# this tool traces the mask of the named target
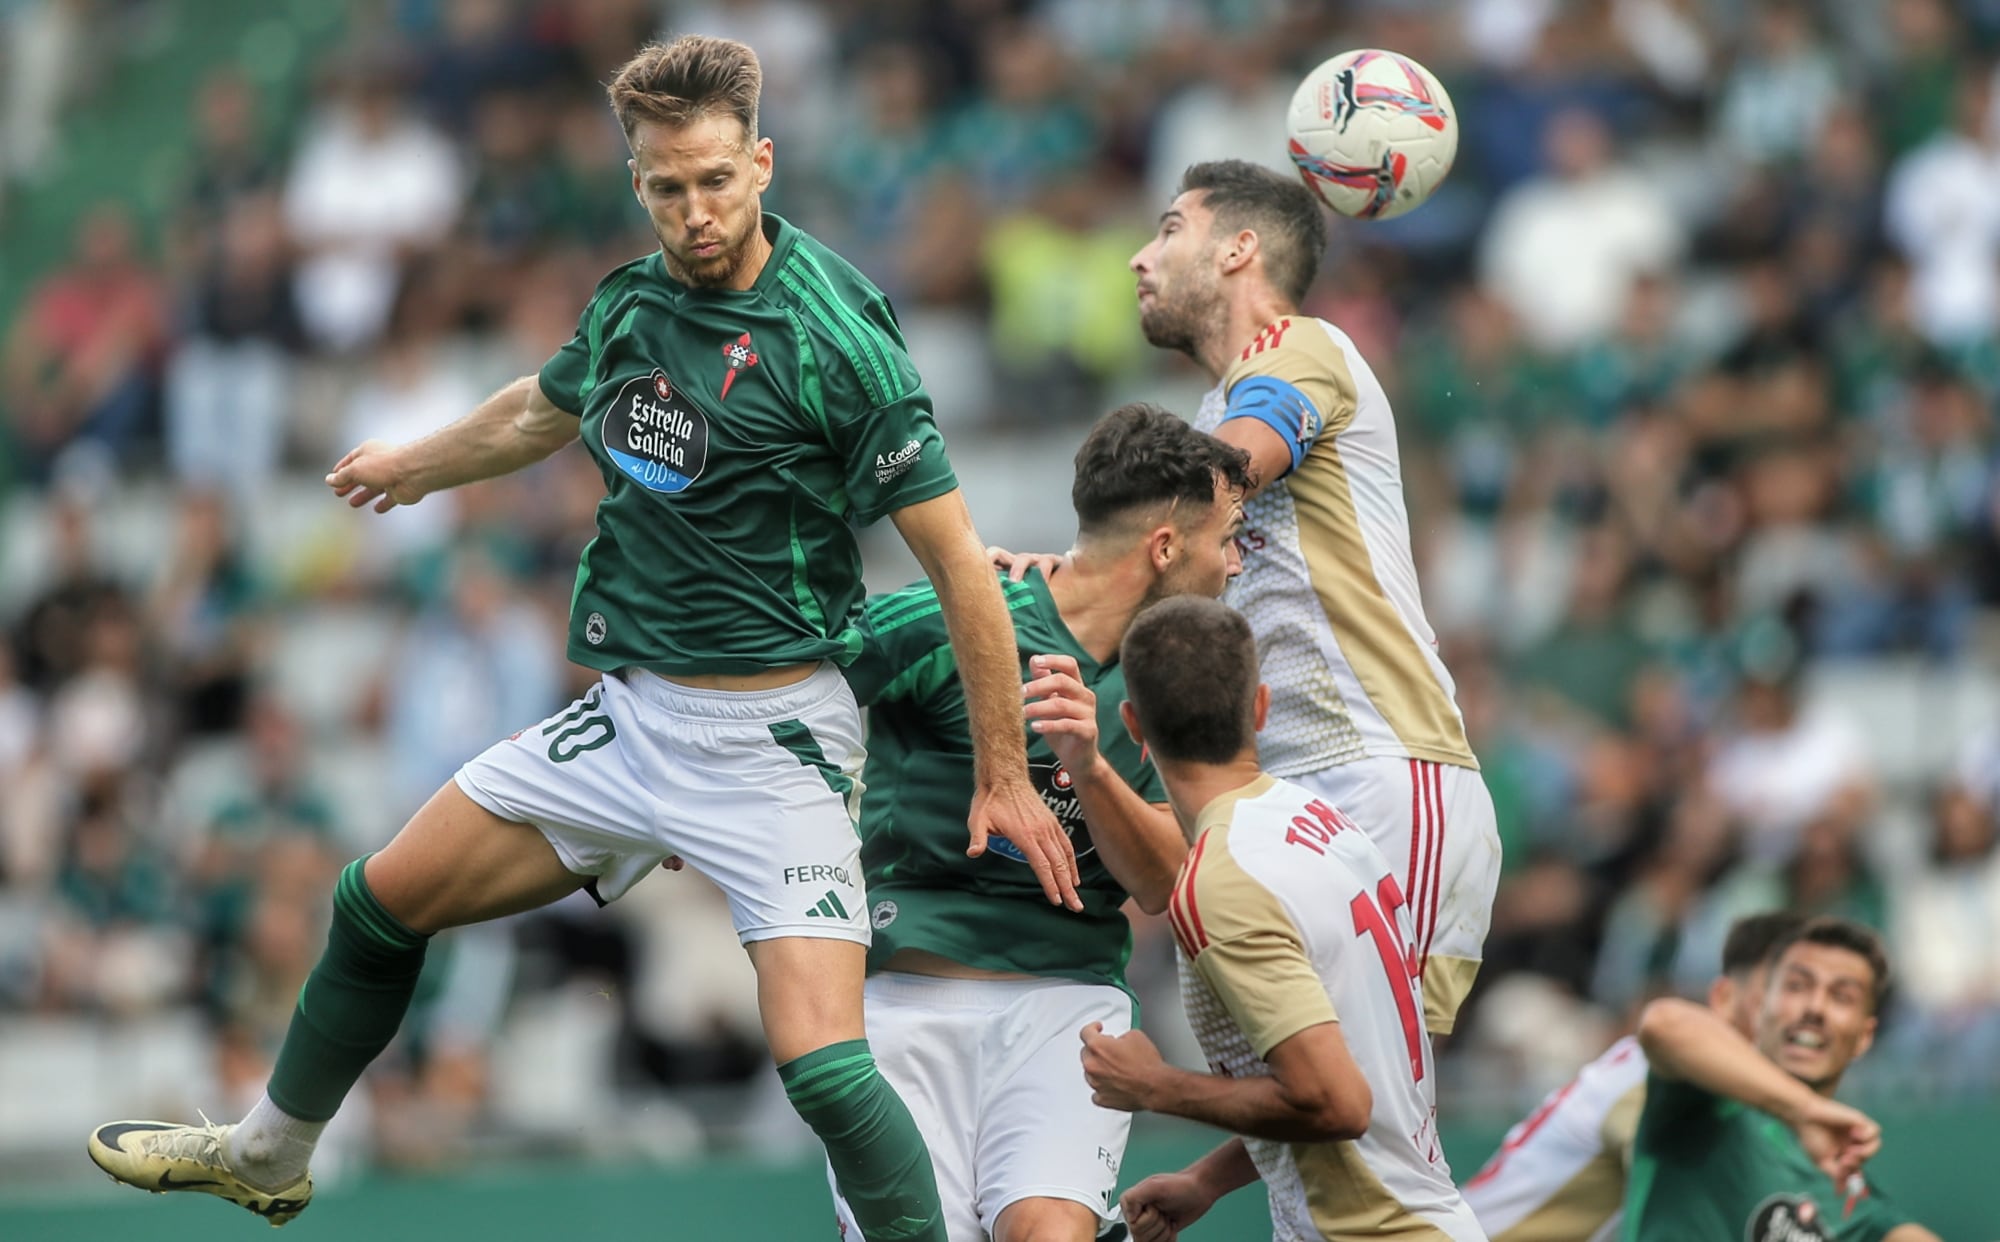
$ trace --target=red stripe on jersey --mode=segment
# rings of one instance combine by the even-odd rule
[[[1421,918],[1419,858],[1419,846],[1423,833],[1422,792],[1420,762],[1412,757],[1409,762],[1412,800],[1410,838],[1410,853],[1403,891],[1408,901],[1413,920]]]
[[[1196,955],[1197,950],[1193,946],[1192,937],[1188,934],[1184,915],[1181,908],[1180,885],[1181,881],[1177,880],[1170,894],[1167,911],[1173,933],[1183,953],[1191,959]]]
[[[1442,884],[1442,859],[1447,828],[1441,764],[1428,763],[1431,790],[1434,798],[1434,846],[1428,895],[1428,912],[1425,924],[1424,942],[1420,962],[1426,966],[1435,935]]]
[[[1199,913],[1196,897],[1197,871],[1205,851],[1207,836],[1205,832],[1197,841],[1187,861],[1180,891],[1184,902],[1184,913],[1196,952],[1206,948],[1208,941]]]

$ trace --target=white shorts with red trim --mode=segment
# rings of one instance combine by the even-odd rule
[[[1291,778],[1351,816],[1401,872],[1399,876],[1415,926],[1416,948],[1422,963],[1426,1026],[1435,1034],[1449,1033],[1482,958],[1501,867],[1501,849],[1492,799],[1477,770],[1414,759],[1370,757]]]

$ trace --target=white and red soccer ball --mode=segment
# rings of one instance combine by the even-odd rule
[[[1378,49],[1361,49],[1334,56],[1309,73],[1294,92],[1288,116],[1288,152],[1306,185],[1337,213],[1357,219],[1382,220],[1402,214],[1421,204],[1450,173],[1459,138],[1456,112],[1443,86],[1429,70],[1409,57]]]

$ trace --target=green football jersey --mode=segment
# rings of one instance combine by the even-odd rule
[[[538,381],[552,403],[581,417],[581,438],[607,482],[594,538],[583,552],[571,606],[568,655],[579,664],[606,671],[630,665],[666,674],[741,673],[824,658],[845,664],[860,650],[856,623],[864,589],[854,527],[957,487],[921,383],[885,297],[851,266],[809,236],[767,212],[762,223],[774,249],[751,289],[691,290],[668,276],[658,251],[606,276],[581,316],[577,333],[541,370]]]
[[[966,858],[967,819],[975,787],[967,704],[937,596],[928,582],[867,601],[862,655],[847,670],[858,701],[870,708],[860,832],[874,937],[869,959],[871,971],[902,947],[926,950],[972,967],[1125,986],[1124,968],[1132,947],[1124,891],[1098,858],[1068,774],[1039,735],[1028,733],[1028,767],[1038,790],[1069,834],[1079,861],[1082,913],[1049,904],[1026,858],[1012,842],[994,836],[982,858]],[[1100,747],[1113,769],[1149,803],[1166,801],[1158,775],[1118,718],[1125,692],[1122,670],[1093,660],[1067,629],[1039,570],[1020,583],[1002,583],[1017,637],[1024,680],[1030,655],[1071,654],[1097,699]]]
[[[1865,1180],[1850,1187],[1837,1186],[1810,1159],[1789,1127],[1774,1117],[1681,1081],[1668,1080],[1650,1074],[1629,1174],[1622,1242],[1873,1242],[1909,1219]]]

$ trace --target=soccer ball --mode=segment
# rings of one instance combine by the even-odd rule
[[[1455,157],[1459,132],[1455,111],[1443,86],[1429,70],[1409,57],[1378,49],[1348,51],[1322,63],[1305,77],[1293,95],[1288,116],[1288,151],[1303,180],[1332,210],[1352,218],[1378,220],[1398,216],[1421,204],[1447,176]]]

